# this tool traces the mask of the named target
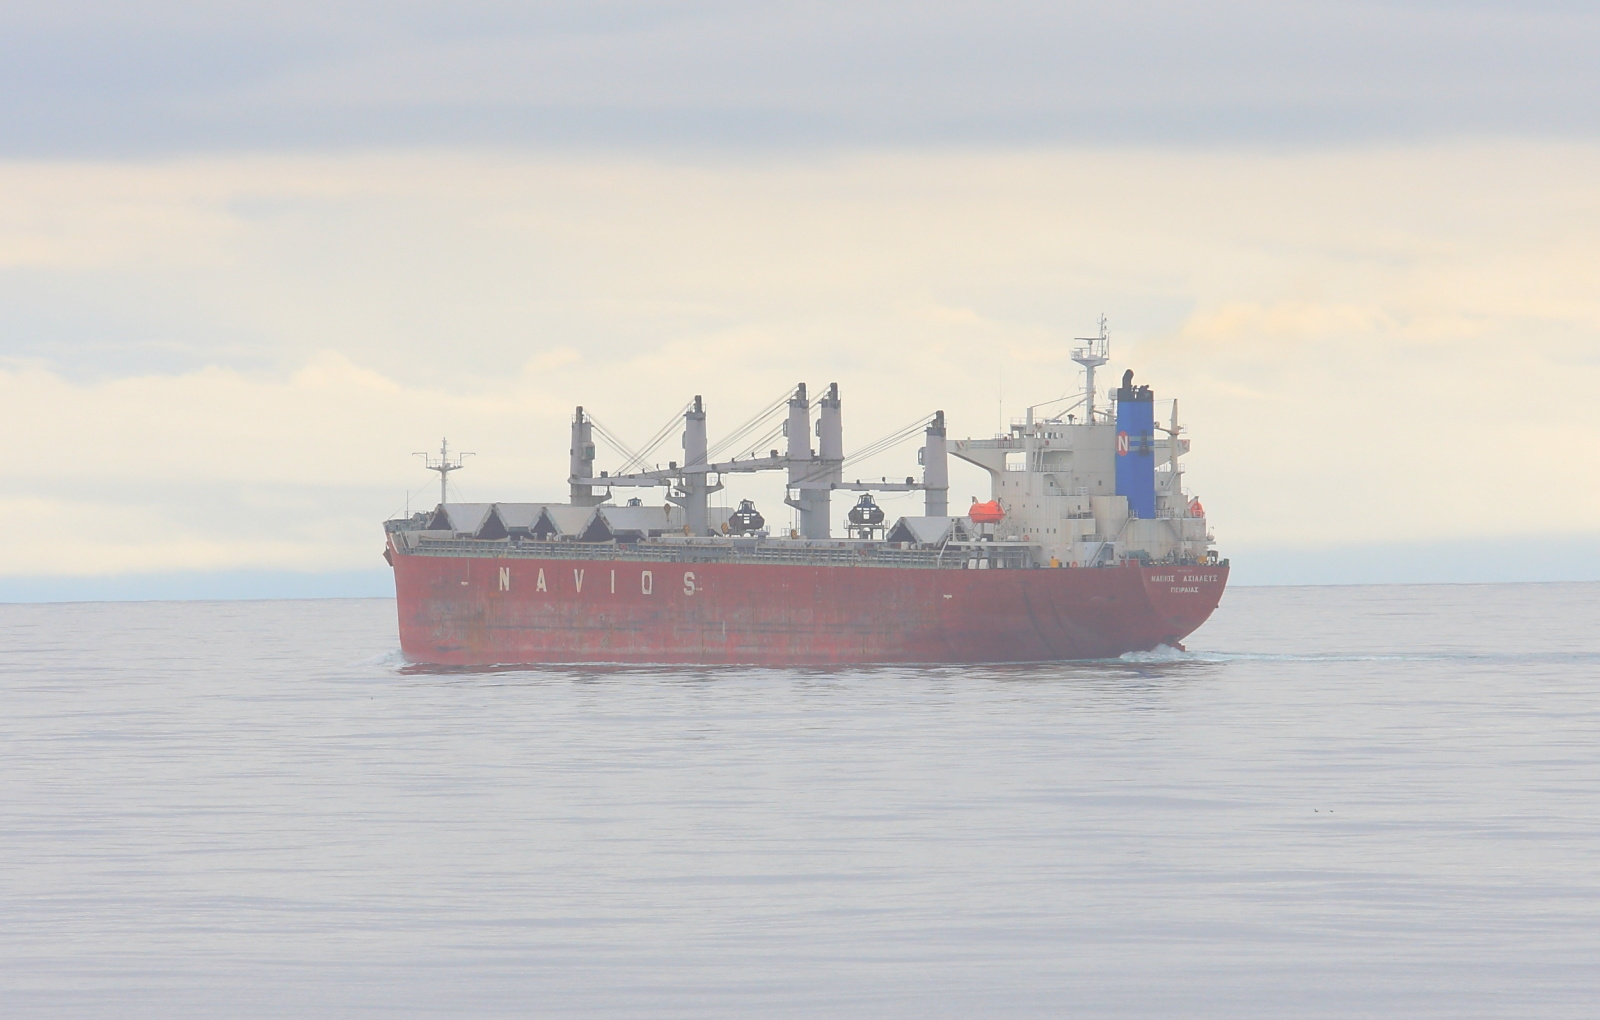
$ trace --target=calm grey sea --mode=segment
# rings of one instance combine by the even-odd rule
[[[803,670],[594,668],[443,674],[409,671],[397,659],[392,604],[386,600],[0,605],[0,1014],[6,1017],[499,1016],[1594,1016],[1600,1008],[1600,584],[1235,589],[1187,652],[1064,666]]]

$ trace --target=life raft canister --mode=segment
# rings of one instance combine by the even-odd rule
[[[1192,498],[1188,505],[1188,512],[1191,517],[1205,517],[1205,512],[1203,506],[1197,498]]]
[[[1004,518],[1005,514],[1003,509],[997,499],[982,503],[974,502],[969,509],[969,519],[976,524],[987,524],[998,523]]]

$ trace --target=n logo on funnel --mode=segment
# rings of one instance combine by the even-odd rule
[[[1129,436],[1127,432],[1118,432],[1116,439],[1117,456],[1125,456],[1130,452]]]

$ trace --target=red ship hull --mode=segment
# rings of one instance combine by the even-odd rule
[[[451,666],[598,662],[791,665],[865,663],[966,663],[1104,658],[1179,642],[1203,623],[1217,606],[1228,577],[1227,565],[986,570],[433,556],[396,554],[394,560],[402,653],[413,662]]]

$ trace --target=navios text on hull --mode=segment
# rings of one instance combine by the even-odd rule
[[[663,469],[596,473],[594,436],[605,431],[581,406],[573,414],[567,503],[448,503],[444,480],[461,463],[440,450],[441,502],[433,511],[386,522],[386,557],[395,571],[402,652],[413,662],[449,665],[599,662],[800,664],[1036,661],[1106,657],[1178,643],[1208,619],[1226,586],[1228,563],[1217,558],[1201,504],[1185,491],[1176,401],[1165,425],[1156,417],[1153,393],[1126,374],[1105,408],[1096,404],[1095,371],[1110,360],[1104,320],[1099,335],[1073,351],[1087,378],[1078,402],[1052,416],[1029,414],[993,439],[947,439],[943,411],[848,458],[844,455],[841,396],[835,384],[813,402],[803,383],[715,446],[709,445],[705,405],[697,395],[683,413],[683,459]],[[782,470],[799,527],[775,534],[749,500],[732,512],[712,508],[709,498],[731,474]],[[921,476],[898,482],[847,481],[847,466],[921,430]],[[948,456],[983,467],[991,478],[990,500],[953,516],[948,509]],[[924,492],[925,514],[887,522],[871,493]],[[857,495],[843,538],[830,533],[832,499],[835,492]],[[666,505],[612,501],[615,490],[666,488]]]

